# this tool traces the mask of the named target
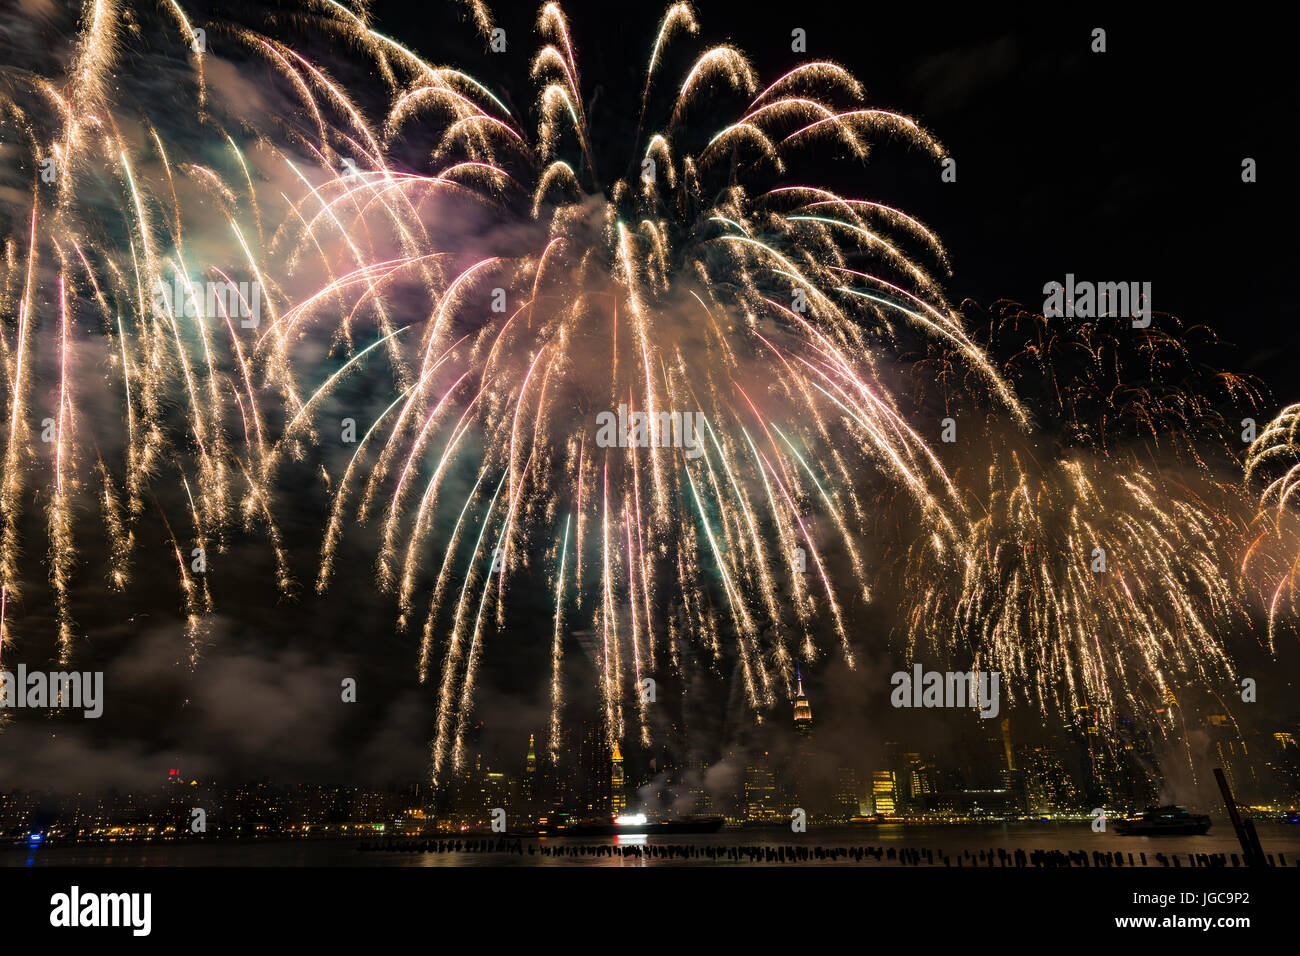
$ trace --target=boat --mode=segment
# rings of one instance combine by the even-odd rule
[[[1163,835],[1201,835],[1207,832],[1211,824],[1210,816],[1200,814],[1193,814],[1181,806],[1170,805],[1158,807],[1148,807],[1140,816],[1124,818],[1116,822],[1115,829],[1121,835],[1158,836]]]

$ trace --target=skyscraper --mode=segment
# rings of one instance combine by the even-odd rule
[[[1034,814],[1051,815],[1062,813],[1074,813],[1087,808],[1085,800],[1060,757],[1053,748],[1026,744],[1019,748],[1017,764],[1024,776],[1027,809]]]
[[[793,711],[794,728],[797,736],[792,763],[782,775],[786,800],[793,805],[800,807],[811,813],[823,809],[820,805],[813,807],[812,803],[820,803],[813,798],[811,752],[813,723],[811,706],[803,689],[801,671],[797,669],[796,695]]]
[[[838,815],[845,818],[851,818],[857,816],[861,813],[859,789],[856,770],[851,767],[842,767],[837,770],[836,788],[834,796]]]
[[[938,790],[937,773],[933,765],[922,758],[921,754],[916,752],[903,754],[904,775],[896,777],[897,787],[896,803],[902,804],[905,809],[925,811],[930,809]]]
[[[622,755],[617,741],[615,740],[612,755],[611,785],[610,808],[615,813],[622,813],[626,808],[625,780]]]
[[[883,770],[874,772],[872,790],[875,812],[882,815],[893,815],[896,811],[896,794],[897,796],[895,773],[891,770]]]
[[[522,782],[522,794],[525,810],[530,816],[536,814],[539,808],[540,791],[537,770],[537,761],[535,750],[534,735],[530,734],[529,742]]]
[[[580,745],[579,762],[581,778],[580,807],[584,814],[601,816],[611,810],[612,781],[611,777],[612,767],[611,754],[603,727],[599,721],[584,721]]]
[[[802,687],[801,671],[797,668],[797,678],[796,697],[794,707],[794,724],[796,732],[800,737],[806,739],[811,737],[813,721],[811,707]]]
[[[766,751],[752,759],[746,767],[744,779],[744,818],[752,822],[772,822],[780,818],[782,810],[777,804],[777,795],[776,776],[771,765],[770,756]]]

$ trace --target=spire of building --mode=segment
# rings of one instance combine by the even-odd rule
[[[794,723],[796,731],[800,736],[807,737],[811,735],[813,719],[811,707],[803,689],[801,670],[797,666],[797,674],[796,697],[794,707]]]

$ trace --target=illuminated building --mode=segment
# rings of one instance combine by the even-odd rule
[[[504,808],[509,806],[510,788],[509,780],[504,773],[488,771],[483,776],[483,784],[482,788],[483,802],[482,809],[490,814],[491,810],[498,808]]]
[[[897,791],[895,773],[891,770],[883,770],[874,772],[872,790],[875,807],[875,813],[883,815],[893,815],[896,810]]]
[[[586,815],[603,815],[611,811],[612,783],[612,766],[611,754],[603,727],[599,721],[584,722],[584,731],[580,744],[579,762],[581,774],[581,784],[579,812]]]
[[[617,741],[615,740],[612,755],[610,808],[615,813],[622,813],[626,808],[625,782],[622,755]]]
[[[707,814],[714,810],[712,798],[706,786],[707,773],[710,765],[707,761],[697,758],[689,762],[686,775],[687,787],[693,814]]]
[[[1266,739],[1265,764],[1272,772],[1275,798],[1285,806],[1294,808],[1300,800],[1300,751],[1295,736],[1288,732],[1276,732]]]
[[[837,814],[843,817],[851,818],[861,813],[860,800],[858,788],[857,773],[852,767],[840,767],[837,772],[837,778],[834,796]]]
[[[1125,778],[1122,765],[1101,726],[1096,711],[1087,705],[1075,708],[1073,720],[1065,726],[1066,737],[1074,751],[1072,764],[1082,785],[1083,797],[1090,807],[1115,807],[1128,804],[1132,801],[1127,794],[1132,788],[1125,785]],[[1166,694],[1167,702],[1173,704],[1172,695]]]
[[[746,767],[744,782],[744,797],[745,819],[752,822],[773,821],[783,816],[782,810],[777,804],[777,791],[776,776],[770,765],[767,752]]]
[[[810,806],[811,744],[813,720],[811,706],[803,689],[801,669],[796,670],[797,678],[793,717],[794,728],[796,735],[795,747],[792,761],[788,766],[786,772],[780,775],[780,783],[784,792],[784,799],[790,806],[797,806],[810,812],[815,808]]]
[[[539,800],[539,790],[537,768],[537,761],[535,750],[534,735],[530,734],[529,742],[522,784],[522,796],[526,812],[531,815],[537,812]]]
[[[1213,749],[1238,804],[1249,805],[1258,801],[1262,795],[1262,788],[1256,772],[1255,762],[1248,750],[1246,741],[1239,736],[1239,730],[1230,717],[1220,714],[1212,714],[1207,717]]]
[[[557,746],[553,752],[543,752],[544,770],[539,773],[540,783],[540,801],[544,810],[551,811],[561,808],[576,810],[579,796],[577,776],[579,771],[578,756],[574,748],[574,729],[565,727],[561,730]]]
[[[1016,765],[1009,718],[1005,718],[1000,722],[1005,766],[1000,772],[1002,788],[1012,795],[1012,802],[1016,809],[1022,811],[1026,808],[1027,802],[1024,774]]]
[[[794,724],[796,732],[801,738],[806,739],[811,737],[813,721],[811,707],[802,687],[801,671],[797,670],[797,680],[796,697],[794,707]]]
[[[1024,745],[1018,751],[1020,772],[1023,776],[1027,809],[1037,815],[1053,815],[1061,813],[1074,813],[1085,809],[1083,798],[1059,756],[1049,748]]]
[[[897,778],[903,792],[897,794],[899,803],[905,795],[908,808],[923,810],[929,809],[934,797],[938,790],[935,768],[917,753],[908,753],[904,757],[905,776]]]

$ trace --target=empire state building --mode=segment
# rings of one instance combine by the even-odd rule
[[[796,696],[793,715],[796,733],[802,738],[807,739],[811,737],[813,722],[811,706],[803,690],[802,683],[801,671],[797,669],[797,679]]]

